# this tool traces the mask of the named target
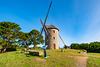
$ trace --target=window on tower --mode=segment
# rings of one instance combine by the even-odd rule
[[[55,33],[55,30],[53,30],[53,33]]]
[[[55,39],[55,37],[52,38]]]

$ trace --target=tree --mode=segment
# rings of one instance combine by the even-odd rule
[[[4,46],[2,47],[6,49],[6,47],[8,47],[15,43],[16,43],[16,39],[18,38],[18,34],[21,29],[18,24],[17,24],[10,22],[0,22],[0,37],[3,41],[2,40],[1,45]]]
[[[64,45],[64,47],[66,50],[68,46],[66,45]]]
[[[25,48],[29,46],[30,45],[31,45],[30,41],[30,37],[29,33],[26,33],[20,32],[19,37],[19,41],[22,46],[23,44]]]
[[[71,49],[79,49],[79,44],[77,43],[72,43],[71,45]]]
[[[35,49],[37,44],[43,44],[44,42],[43,36],[39,34],[41,33],[39,31],[34,29],[35,30],[33,30],[28,34],[31,36],[30,41],[30,43],[34,45],[34,49]]]
[[[100,42],[91,42],[90,44],[86,43],[79,44],[73,43],[71,45],[71,49],[84,49],[88,51],[89,52],[99,52],[100,54]]]

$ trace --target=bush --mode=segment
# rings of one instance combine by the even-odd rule
[[[87,52],[87,50],[83,49],[82,50],[83,52]]]
[[[41,49],[41,47],[36,47],[36,49]]]
[[[65,45],[64,47],[66,50],[68,46]]]
[[[16,51],[16,48],[12,48],[8,47],[10,48],[6,48],[6,51]]]
[[[33,50],[33,47],[28,48],[31,50]]]
[[[72,43],[71,45],[71,49],[80,49],[80,47],[78,43]]]
[[[91,42],[90,44],[86,43],[79,44],[75,43],[72,43],[71,45],[71,49],[84,49],[88,51],[86,52],[99,52],[100,54],[100,42]]]

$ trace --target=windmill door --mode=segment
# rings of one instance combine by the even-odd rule
[[[55,49],[55,44],[53,44],[53,49]]]

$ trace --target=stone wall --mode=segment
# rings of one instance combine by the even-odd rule
[[[60,33],[57,32],[60,32],[56,29],[47,29],[50,31],[51,37],[48,42],[46,38],[45,39],[45,45],[48,45],[47,49],[54,49],[53,46],[54,43],[55,45],[55,49],[59,49],[59,38],[58,34]],[[55,32],[56,33],[53,32],[54,30]],[[53,38],[54,36],[55,38],[56,39]]]

